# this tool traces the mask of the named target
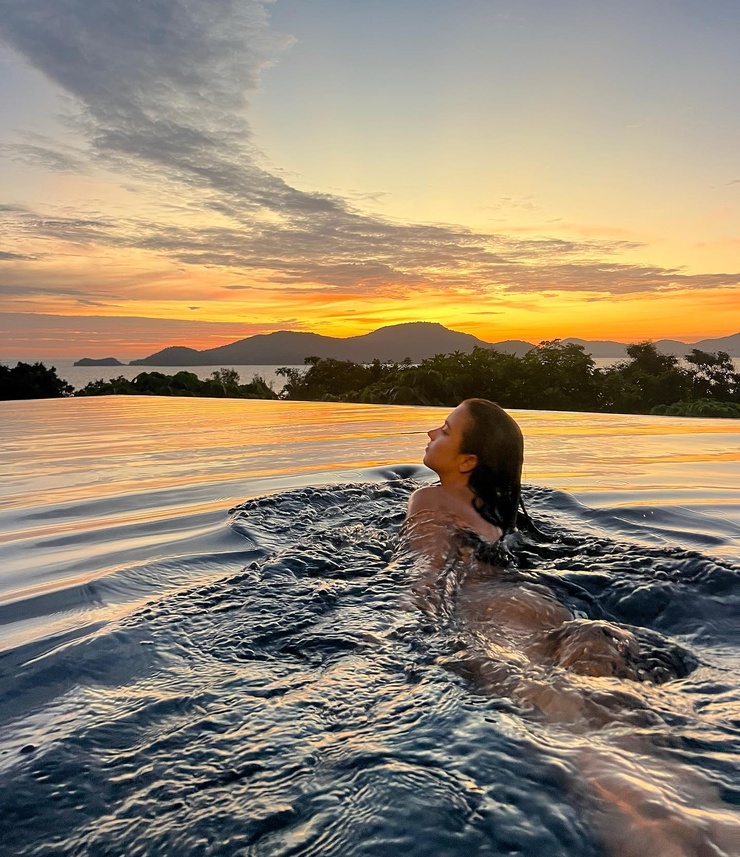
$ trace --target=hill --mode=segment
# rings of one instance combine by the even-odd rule
[[[79,360],[75,361],[74,366],[85,366],[89,367],[94,366],[121,366],[126,365],[114,357],[109,357],[107,358],[82,358]]]
[[[729,336],[711,339],[705,339],[693,344],[690,348],[696,348],[705,351],[715,352],[720,350],[725,352],[731,357],[740,357],[740,332]]]
[[[535,346],[527,341],[511,340],[493,343],[483,341],[472,335],[452,330],[438,323],[413,322],[382,327],[370,333],[346,338],[330,337],[314,333],[283,331],[256,335],[219,347],[200,351],[182,346],[167,347],[142,359],[130,361],[130,365],[154,366],[237,365],[302,365],[306,357],[312,356],[368,363],[375,359],[399,362],[407,358],[416,363],[435,355],[460,351],[468,354],[475,347],[493,347],[500,351],[521,356]],[[687,344],[672,340],[660,340],[656,344],[659,351],[684,357],[693,348],[709,351],[725,351],[732,357],[740,357],[740,332],[730,336]],[[626,357],[625,344],[613,341],[593,341],[567,337],[563,342],[579,344],[594,357]]]
[[[346,338],[329,337],[318,334],[288,331],[260,334],[220,347],[201,351],[180,347],[167,348],[141,360],[131,361],[130,365],[178,366],[193,365],[302,365],[307,356],[348,360],[361,363],[371,362],[375,359],[399,362],[407,358],[414,362],[419,362],[436,354],[459,351],[470,353],[475,346],[491,347],[491,343],[485,342],[469,334],[453,331],[438,323],[414,322],[383,327],[370,333]],[[533,346],[527,343],[522,343],[526,351]]]

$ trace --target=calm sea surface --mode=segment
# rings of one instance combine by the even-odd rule
[[[622,695],[597,731],[582,719],[552,723],[492,690],[492,686],[450,667],[460,654],[466,629],[437,626],[408,607],[409,571],[392,558],[408,493],[433,475],[419,465],[429,428],[442,422],[446,409],[239,400],[106,397],[0,403],[0,772],[0,840],[7,855],[504,855],[593,855],[629,853],[621,839],[628,822],[613,809],[630,789],[659,839],[669,827],[695,850],[644,853],[737,855],[740,737],[738,563],[740,556],[740,425],[738,421],[514,411],[526,437],[525,498],[551,541],[522,553],[522,561],[580,618],[637,629],[679,676],[658,686],[615,678],[584,679],[589,694]]]

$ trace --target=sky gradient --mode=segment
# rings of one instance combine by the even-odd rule
[[[105,3],[94,0],[0,0],[0,357],[100,356],[139,357],[170,344],[213,347],[257,333],[290,328],[344,337],[402,321],[436,321],[491,341],[575,336],[592,339],[700,339],[740,331],[740,7],[734,0],[455,0],[357,0],[145,0]]]

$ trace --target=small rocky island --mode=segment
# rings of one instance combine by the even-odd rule
[[[74,366],[122,366],[126,364],[113,357],[96,359],[94,358],[85,358],[75,361]]]

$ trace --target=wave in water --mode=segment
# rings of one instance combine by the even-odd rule
[[[602,817],[604,798],[597,793],[623,776],[615,760],[625,759],[644,801],[656,816],[681,819],[682,794],[701,795],[684,853],[692,855],[690,833],[715,830],[719,849],[740,793],[737,772],[740,721],[736,566],[703,553],[651,545],[649,534],[620,509],[603,513],[581,506],[567,493],[531,488],[525,494],[533,516],[560,539],[520,549],[520,566],[546,583],[576,615],[634,627],[684,664],[683,677],[659,685],[622,681],[627,696],[638,686],[651,716],[596,729],[556,725],[459,667],[460,632],[409,607],[409,564],[392,560],[407,500],[419,467],[378,469],[376,482],[292,490],[247,502],[232,511],[228,532],[207,532],[175,560],[124,565],[89,584],[22,601],[13,608],[32,616],[78,608],[80,601],[105,605],[101,619],[8,649],[2,656],[0,838],[8,855],[256,854],[261,855],[509,854],[587,857],[620,847]],[[672,527],[671,511],[659,524]]]

